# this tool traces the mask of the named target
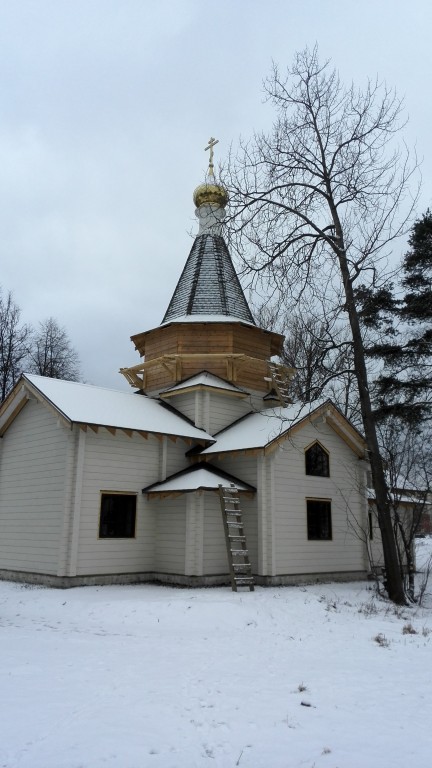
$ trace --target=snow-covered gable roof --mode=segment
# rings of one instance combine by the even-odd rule
[[[94,425],[184,437],[194,440],[212,442],[213,438],[204,431],[191,424],[188,420],[158,401],[136,393],[119,391],[96,386],[33,375],[24,374],[21,381],[37,394],[38,393],[56,409],[69,422]]]
[[[152,484],[142,489],[142,493],[159,494],[170,494],[190,492],[201,490],[207,490],[214,491],[218,489],[219,485],[225,485],[232,482],[240,492],[246,492],[253,493],[257,490],[252,486],[238,479],[231,475],[208,464],[201,463],[194,465],[171,476],[164,481]]]
[[[206,388],[230,392],[239,396],[246,396],[248,393],[227,381],[217,376],[206,371],[203,371],[167,389],[160,393],[160,397],[169,396],[172,394],[180,393],[184,390],[187,390],[195,388]]]
[[[199,455],[208,455],[257,449],[263,449],[287,435],[292,429],[298,427],[303,421],[321,416],[329,421],[334,429],[338,423],[338,433],[361,455],[364,451],[364,439],[351,424],[338,410],[330,400],[311,403],[302,406],[297,404],[285,407],[269,408],[259,412],[246,415],[233,424],[214,436],[215,442],[201,451]]]

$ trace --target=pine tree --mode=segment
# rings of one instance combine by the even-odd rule
[[[381,418],[391,415],[396,416],[413,425],[432,417],[432,213],[428,210],[425,215],[414,224],[409,242],[410,250],[405,254],[402,265],[402,279],[401,283],[404,293],[402,300],[390,302],[386,307],[394,319],[399,322],[399,331],[393,343],[377,344],[371,351],[372,355],[382,357],[385,364],[383,373],[377,381],[378,404],[377,415]]]

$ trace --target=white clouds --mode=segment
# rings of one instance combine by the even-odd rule
[[[361,82],[377,73],[406,94],[411,120],[406,132],[409,144],[417,140],[420,155],[429,153],[429,129],[432,119],[429,91],[430,54],[427,40],[431,17],[428,0],[416,0],[408,7],[398,0],[389,7],[367,0],[361,4],[309,0],[297,5],[276,0],[209,4],[193,0],[121,0],[16,0],[13,4],[0,0],[0,283],[13,291],[27,318],[35,322],[52,314],[65,324],[83,360],[85,375],[97,384],[117,385],[117,367],[138,361],[128,336],[159,324],[192,243],[187,233],[195,228],[191,195],[206,168],[205,142],[211,134],[220,138],[217,156],[223,157],[232,141],[270,122],[271,109],[262,105],[261,82],[274,58],[283,66],[291,61],[295,50],[318,41],[323,58],[330,55],[345,81]],[[428,156],[423,170],[426,183],[420,211],[432,201],[432,160]]]

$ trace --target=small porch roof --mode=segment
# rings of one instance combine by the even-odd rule
[[[214,467],[206,463],[202,462],[194,465],[170,476],[165,481],[154,483],[142,489],[142,493],[146,493],[149,496],[167,495],[183,493],[189,493],[201,490],[212,491],[217,491],[220,485],[225,485],[232,482],[240,493],[255,494],[256,488],[240,480],[232,475]]]

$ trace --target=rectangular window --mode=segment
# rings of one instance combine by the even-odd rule
[[[135,534],[136,514],[136,504],[137,498],[136,494],[126,493],[108,493],[103,492],[101,495],[101,501],[99,535],[100,538],[134,538]]]
[[[332,540],[331,510],[331,502],[324,500],[307,500],[307,518],[308,540]]]

